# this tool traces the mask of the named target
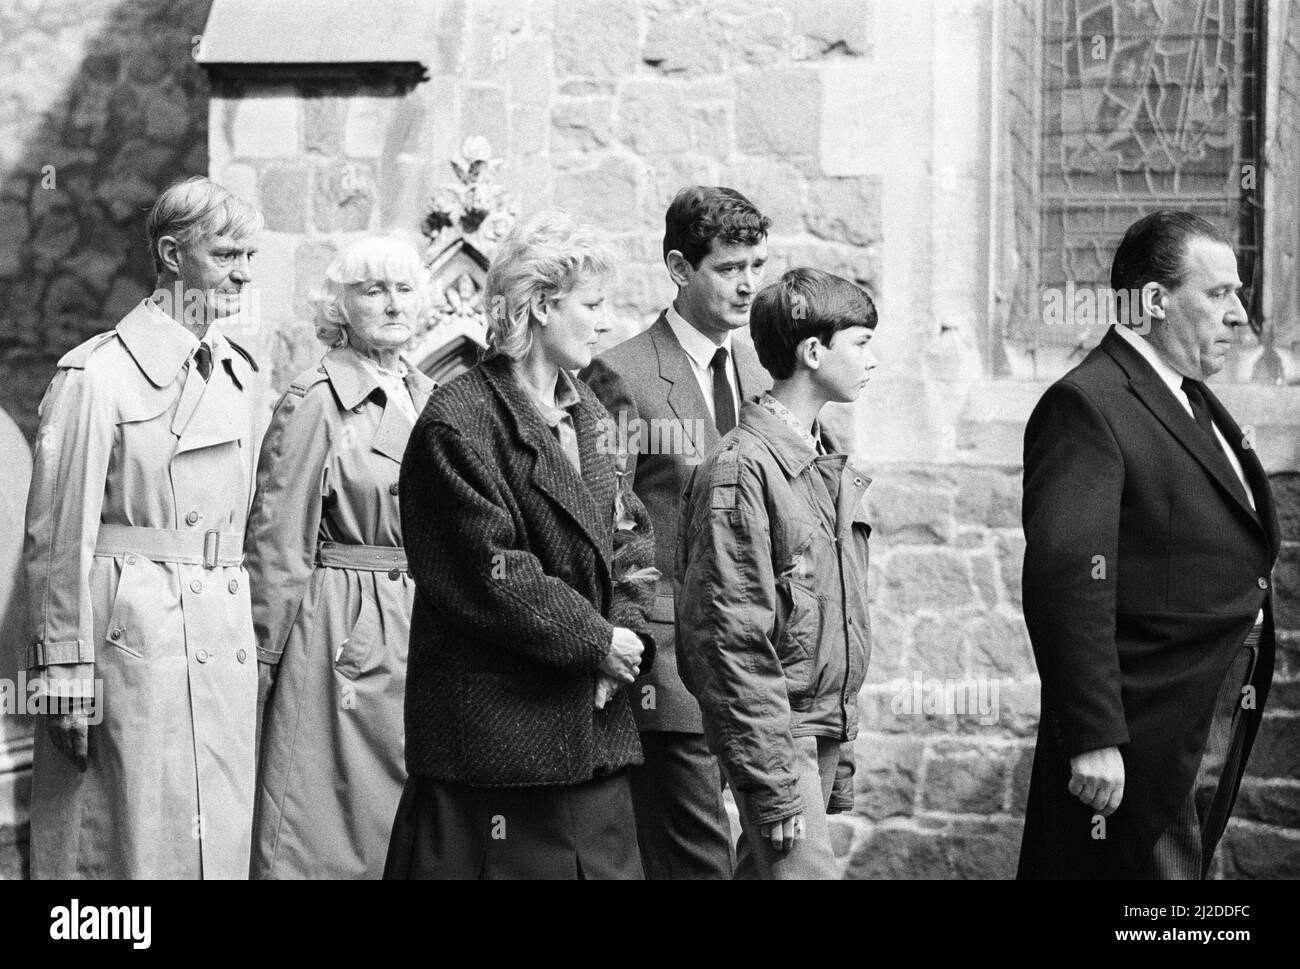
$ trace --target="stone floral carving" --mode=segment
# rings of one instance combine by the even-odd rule
[[[492,157],[490,145],[484,137],[474,136],[465,140],[460,155],[448,161],[460,184],[441,185],[433,194],[423,228],[431,243],[431,249],[437,249],[455,232],[469,240],[489,246],[503,238],[512,226],[519,212],[519,200],[513,193],[508,192],[497,182],[496,173],[503,159]]]

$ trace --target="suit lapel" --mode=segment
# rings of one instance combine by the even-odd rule
[[[669,384],[666,399],[669,407],[680,422],[685,440],[691,442],[695,454],[704,455],[715,447],[720,439],[685,351],[668,324],[665,310],[650,328],[650,334],[658,359],[660,377]],[[702,436],[702,440],[695,440],[695,436]]]
[[[1101,345],[1128,374],[1132,391],[1203,468],[1220,487],[1230,501],[1234,503],[1253,521],[1259,524],[1259,518],[1251,508],[1239,481],[1226,457],[1213,439],[1207,435],[1176,399],[1173,394],[1147,362],[1117,334],[1110,330]],[[1218,404],[1219,414],[1226,416],[1226,412]]]
[[[771,387],[771,377],[761,366],[754,351],[747,345],[733,338],[732,345],[738,383],[738,391],[742,404],[747,400],[756,398]]]
[[[1271,555],[1275,557],[1280,546],[1280,530],[1270,485],[1255,448],[1244,446],[1245,437],[1237,423],[1214,393],[1206,386],[1205,395],[1213,420],[1225,431],[1225,436],[1241,464],[1255,502],[1255,515],[1265,531]]]

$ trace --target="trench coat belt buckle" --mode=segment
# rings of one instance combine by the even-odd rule
[[[215,529],[202,533],[198,532],[147,527],[101,524],[94,555],[113,557],[137,555],[151,561],[201,565],[206,569],[214,569],[220,566],[239,566],[242,562],[243,533],[239,532],[223,532]]]
[[[323,541],[318,546],[316,560],[321,566],[327,567],[378,572],[408,572],[407,559],[402,546],[376,546]]]

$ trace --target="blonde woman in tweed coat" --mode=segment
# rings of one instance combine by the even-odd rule
[[[643,760],[626,686],[651,664],[654,642],[646,631],[655,575],[649,520],[632,490],[621,488],[618,455],[612,453],[609,416],[594,394],[571,374],[589,363],[597,339],[608,327],[608,288],[613,261],[591,232],[558,213],[543,213],[506,239],[489,270],[486,293],[491,319],[491,357],[432,394],[408,445],[400,480],[403,531],[416,588],[405,711],[408,779],[394,826],[386,873],[389,878],[642,878],[626,768]]]

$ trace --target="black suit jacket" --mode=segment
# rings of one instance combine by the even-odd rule
[[[1217,693],[1230,661],[1263,609],[1266,621],[1254,681],[1253,709],[1246,708],[1246,756],[1250,751],[1272,677],[1274,646],[1270,572],[1279,549],[1279,528],[1269,484],[1255,451],[1244,446],[1242,431],[1213,394],[1206,393],[1211,413],[1241,461],[1259,511],[1252,511],[1226,458],[1140,354],[1113,330],[1076,368],[1048,389],[1036,407],[1025,431],[1023,521],[1026,540],[1023,579],[1024,612],[1042,682],[1042,710],[1020,862],[1020,877],[1142,877],[1148,874],[1151,849],[1191,789],[1207,736]],[[1068,793],[1069,758],[1082,752],[1114,745],[1122,751],[1127,776],[1123,801],[1098,838],[1092,811]],[[1236,791],[1241,772],[1222,781]]]
[[[599,355],[580,375],[614,416],[616,431],[627,427],[631,452],[627,466],[635,491],[650,515],[656,540],[656,565],[661,573],[651,616],[658,652],[655,668],[633,684],[633,709],[640,729],[701,733],[703,729],[698,703],[683,685],[676,668],[673,583],[681,495],[694,469],[717,444],[720,438],[684,349],[668,324],[665,310],[648,329]],[[732,345],[741,401],[755,397],[772,386],[770,377],[760,365],[753,348],[733,338]]]

